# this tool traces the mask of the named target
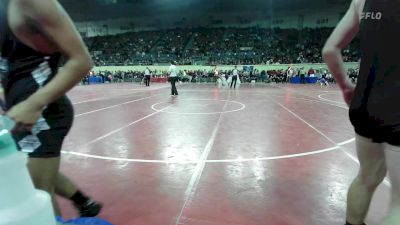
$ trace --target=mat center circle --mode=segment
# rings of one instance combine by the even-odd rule
[[[236,112],[245,109],[245,104],[236,101],[213,99],[175,99],[177,100],[171,101],[160,102],[152,105],[151,108],[155,111],[164,113],[179,114],[193,115],[206,114],[216,114]]]

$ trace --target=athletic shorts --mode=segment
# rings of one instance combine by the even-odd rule
[[[73,107],[69,99],[65,95],[46,107],[31,132],[27,132],[15,134],[13,136],[19,150],[28,153],[29,157],[36,158],[46,158],[59,157],[61,153],[62,144],[72,125],[74,117]],[[23,81],[19,82],[16,82],[6,96],[8,110],[13,106],[26,99],[36,91],[32,87],[30,82],[28,83]]]
[[[375,118],[370,117],[362,110],[350,110],[350,120],[354,127],[355,131],[357,134],[366,138],[372,139],[373,142],[378,143],[387,143],[394,146],[400,146],[400,125],[382,125],[382,122],[377,121]]]

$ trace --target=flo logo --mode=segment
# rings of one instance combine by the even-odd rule
[[[361,19],[365,19],[380,20],[382,17],[382,13],[380,12],[362,12],[361,17]]]

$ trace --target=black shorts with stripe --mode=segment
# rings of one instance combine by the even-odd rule
[[[72,103],[70,101],[65,95],[54,102],[48,105],[44,110],[41,117],[32,130],[32,132],[29,132],[14,134],[14,138],[20,151],[28,153],[29,157],[38,158],[44,158],[59,157],[60,155],[63,142],[69,131],[73,123],[74,115]],[[32,81],[32,78],[18,79],[6,93],[7,108],[9,109],[13,106],[25,100],[39,88],[36,83]]]

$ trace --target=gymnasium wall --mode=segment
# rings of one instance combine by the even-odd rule
[[[317,69],[322,68],[327,68],[326,64],[319,63],[321,64],[289,64],[267,65],[255,65],[254,67],[260,71],[265,70],[275,70],[286,69],[290,66],[297,68],[304,67],[306,71],[311,68]],[[105,66],[103,67],[96,67],[92,70],[96,72],[101,71],[127,71],[131,70],[138,71],[144,71],[147,66]],[[199,66],[189,65],[187,66],[178,66],[178,70],[205,70],[203,69],[210,70],[215,67],[210,66]],[[152,70],[158,70],[164,71],[169,69],[169,65],[165,65],[163,66],[148,66]],[[235,67],[232,65],[220,65],[216,67],[221,70],[231,70]],[[345,63],[345,68],[347,69],[351,68],[354,69],[358,67],[360,63]],[[238,65],[238,68],[243,68],[243,65]]]

